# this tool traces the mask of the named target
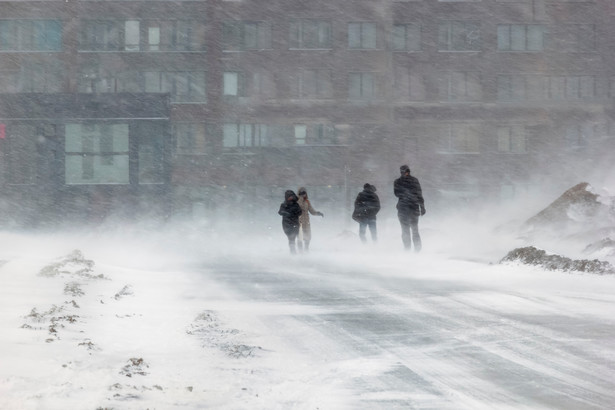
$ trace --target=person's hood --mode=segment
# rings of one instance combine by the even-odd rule
[[[372,193],[375,193],[377,190],[375,186],[368,183],[366,183],[363,188],[364,188],[364,191]]]
[[[285,202],[291,195],[293,197],[296,202],[298,199],[297,195],[291,190],[287,190],[286,189],[284,198]]]

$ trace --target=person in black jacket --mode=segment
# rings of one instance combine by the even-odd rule
[[[285,193],[285,201],[280,206],[278,214],[282,216],[282,226],[284,232],[288,238],[290,251],[292,254],[296,253],[295,245],[296,246],[295,240],[299,232],[299,216],[303,213],[298,203],[298,196],[291,190],[287,190]]]
[[[422,245],[418,227],[419,216],[425,215],[424,200],[421,187],[418,179],[410,174],[410,169],[407,165],[403,165],[400,168],[401,177],[394,181],[394,195],[398,198],[397,209],[402,231],[402,239],[405,249],[409,250],[414,242],[414,248],[416,252],[420,252]]]
[[[354,207],[354,211],[352,217],[355,221],[359,222],[359,235],[362,242],[366,243],[366,228],[369,227],[372,240],[375,242],[377,241],[377,234],[376,215],[380,209],[380,201],[378,196],[376,193],[376,187],[367,183],[363,186],[363,191],[358,194],[355,200]]]

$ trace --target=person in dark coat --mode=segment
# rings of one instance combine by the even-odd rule
[[[363,186],[363,191],[358,194],[355,200],[354,207],[354,211],[352,217],[355,221],[359,222],[359,235],[362,242],[366,243],[366,228],[369,227],[372,240],[375,242],[377,241],[377,231],[376,216],[380,209],[380,201],[378,196],[376,193],[376,187],[367,183]]]
[[[398,198],[397,209],[402,232],[402,239],[405,249],[409,250],[414,242],[414,250],[417,252],[421,251],[422,245],[418,227],[419,217],[424,215],[426,211],[425,209],[421,186],[417,178],[411,175],[409,165],[403,165],[400,168],[401,177],[394,181],[394,195]]]
[[[292,254],[296,253],[296,238],[299,232],[299,218],[302,213],[301,208],[298,203],[298,196],[291,190],[287,190],[285,193],[285,201],[280,206],[278,214],[282,216],[282,226],[284,232],[288,238],[290,251]]]

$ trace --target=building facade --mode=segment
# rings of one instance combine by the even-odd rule
[[[386,192],[402,163],[408,163],[422,182],[427,197],[433,205],[485,197],[509,199],[534,185],[569,185],[595,167],[610,163],[613,144],[614,8],[610,0],[338,0],[308,2],[283,0],[129,1],[0,1],[0,145],[2,156],[3,213],[11,215],[28,203],[28,221],[47,212],[97,218],[123,203],[133,209],[155,209],[160,215],[212,213],[217,209],[248,211],[280,202],[283,190],[307,185],[312,197],[345,211],[364,182],[371,182]]]

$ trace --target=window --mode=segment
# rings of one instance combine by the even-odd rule
[[[223,25],[223,40],[224,50],[231,51],[262,49],[271,49],[271,25],[267,22],[259,22],[237,21],[235,22],[225,22]]]
[[[205,51],[205,30],[203,24],[199,22],[191,20],[152,20],[143,22],[147,28],[147,43],[145,49],[149,51]]]
[[[14,70],[0,70],[0,93],[16,93],[20,92],[19,83],[20,85],[20,71]]]
[[[333,94],[332,81],[332,74],[330,70],[322,69],[302,69],[292,75],[291,82],[291,93],[293,98],[306,99],[321,99],[332,98]]]
[[[82,67],[81,72],[79,76],[78,87],[79,92],[86,93],[111,93],[118,92],[117,87],[117,75],[99,67],[90,66],[92,67]]]
[[[497,99],[500,101],[520,101],[526,99],[526,79],[524,76],[516,75],[499,75],[497,79]]]
[[[140,124],[141,131],[138,138],[138,178],[139,184],[160,184],[164,183],[163,138],[163,134],[153,129],[159,126],[154,123]],[[146,128],[152,128],[150,133]]]
[[[367,22],[363,22],[359,23],[348,23],[348,47],[351,49],[377,49],[377,32],[375,23]]]
[[[274,80],[274,76],[272,72],[261,68],[257,68],[252,72],[250,88],[250,95],[256,97],[260,97],[266,99],[271,99],[276,97],[276,84]]]
[[[424,79],[423,75],[414,73],[406,67],[402,67],[396,66],[394,73],[394,83],[393,92],[396,99],[403,101],[421,101],[425,100],[426,91]]]
[[[93,20],[87,20],[83,22],[83,27],[80,42],[80,50],[103,51],[120,51],[122,48],[120,40],[122,34],[121,22],[117,21]]]
[[[223,145],[225,148],[248,147],[261,147],[269,145],[268,130],[268,125],[258,124],[227,123],[223,125]]]
[[[169,93],[173,103],[206,103],[206,96],[205,73],[201,71],[179,72],[172,71],[168,72],[152,71],[140,72],[136,71],[116,72],[109,72],[98,67],[84,67],[80,75],[78,87],[79,91],[87,93],[106,92],[112,93],[119,92],[128,92]]]
[[[570,52],[591,52],[596,51],[596,32],[595,25],[589,24],[566,24],[559,26],[555,29],[557,34],[554,36],[555,51]]]
[[[181,122],[173,124],[173,132],[175,144],[175,152],[178,154],[186,154],[190,155],[199,154],[205,154],[207,150],[206,143],[206,136],[210,133],[206,132],[211,128],[202,123]]]
[[[479,74],[474,72],[448,72],[442,74],[440,81],[440,100],[443,101],[455,102],[480,101],[482,96]]]
[[[548,95],[550,100],[593,100],[596,96],[595,76],[547,76],[548,84]]]
[[[497,97],[498,101],[521,101],[528,100],[536,101],[545,100],[548,94],[546,77],[538,75],[499,75],[497,78]]]
[[[61,21],[53,20],[0,20],[0,51],[61,51],[62,47],[62,25]]]
[[[511,125],[509,126],[502,126],[497,128],[498,147],[498,151],[504,153],[526,153],[526,133],[525,126],[521,125]]]
[[[140,32],[139,21],[134,20],[130,20],[125,22],[124,39],[124,51],[139,51],[140,37]]]
[[[498,36],[498,51],[543,51],[544,47],[544,39],[545,27],[541,25],[504,24],[502,25],[498,25],[497,32]]]
[[[370,99],[375,98],[376,94],[374,79],[374,73],[349,73],[349,99]]]
[[[392,39],[392,48],[396,51],[421,51],[421,26],[418,24],[396,24],[393,26]]]
[[[19,88],[20,92],[33,93],[57,93],[62,91],[63,81],[63,66],[58,62],[50,62],[46,64],[42,64],[33,62],[22,63],[19,81]]]
[[[25,184],[27,185],[36,183],[37,158],[37,149],[36,142],[38,137],[36,127],[33,125],[9,124],[6,129],[8,148],[8,155],[5,157],[8,162],[9,173],[8,174],[8,182],[11,184]]]
[[[331,23],[327,21],[311,20],[295,20],[290,23],[290,38],[289,42],[290,48],[301,49],[326,49],[331,48],[332,39],[331,38]]]
[[[444,21],[439,24],[439,51],[480,51],[481,47],[481,40],[480,25],[478,22],[468,21]]]
[[[243,78],[243,74],[238,72],[223,72],[223,95],[227,97],[236,97],[245,96],[245,90]]]
[[[295,144],[298,145],[305,145],[307,140],[307,126],[305,125],[296,125],[294,126]]]
[[[83,26],[80,41],[80,50],[93,51],[128,51],[132,52],[141,51],[204,51],[205,32],[203,23],[192,20],[128,20],[124,21],[118,20],[85,20]]]
[[[143,91],[155,93],[170,93],[172,102],[206,102],[205,81],[205,76],[204,72],[164,72],[150,71],[144,73],[144,87]]]
[[[65,145],[65,172],[66,184],[70,185],[89,184],[129,184],[129,161],[128,124],[89,123],[91,124],[66,124]]]
[[[294,126],[295,145],[332,145],[337,144],[337,135],[336,128],[330,124],[298,124]]]
[[[441,151],[445,153],[479,153],[480,127],[478,124],[447,124],[441,127],[440,135],[441,147]]]

